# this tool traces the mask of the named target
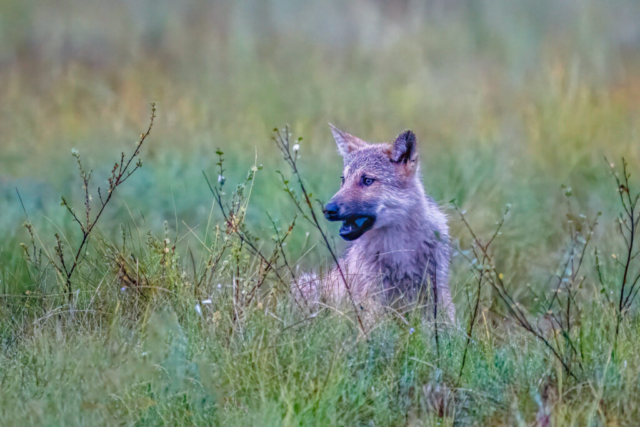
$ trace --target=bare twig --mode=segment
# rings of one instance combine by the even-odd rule
[[[546,346],[550,350],[554,356],[562,365],[565,371],[572,377],[577,380],[577,377],[567,362],[562,356],[557,348],[548,341],[537,328],[530,323],[525,313],[519,303],[515,302],[507,290],[501,276],[496,270],[495,265],[487,244],[483,244],[474,231],[467,220],[464,213],[456,205],[455,207],[463,223],[471,235],[474,243],[480,250],[483,257],[486,261],[481,268],[488,268],[484,276],[506,306],[509,313],[521,327],[530,333]]]
[[[223,153],[218,149],[219,162],[217,164],[219,168],[218,186],[213,186],[205,173],[203,172],[205,179],[217,205],[222,213],[226,229],[226,233],[235,235],[239,240],[241,246],[246,245],[247,250],[253,255],[256,256],[265,267],[262,271],[256,283],[249,291],[246,298],[245,304],[249,304],[255,296],[264,283],[271,271],[282,285],[286,287],[286,283],[279,272],[279,268],[276,263],[279,252],[278,245],[281,245],[287,237],[291,234],[292,228],[287,232],[277,244],[271,255],[267,257],[260,249],[254,239],[244,225],[244,218],[246,210],[242,203],[242,193],[237,191],[233,196],[230,205],[224,202],[222,188],[224,184],[223,170]],[[254,166],[248,175],[246,182],[253,181],[255,172],[260,168]]]
[[[640,215],[637,204],[640,197],[640,193],[632,194],[631,186],[629,181],[630,175],[628,171],[628,164],[625,158],[622,158],[622,178],[616,173],[615,166],[605,158],[605,160],[610,168],[617,185],[617,191],[619,195],[620,203],[624,212],[618,220],[618,229],[625,243],[626,253],[626,260],[621,263],[623,269],[618,306],[618,310],[614,340],[614,350],[615,350],[619,333],[620,325],[624,314],[629,310],[637,292],[636,288],[640,279],[640,274],[629,284],[629,278],[631,263],[637,254],[634,255],[634,247],[640,221]]]
[[[156,107],[152,102],[150,120],[147,130],[141,134],[134,151],[127,159],[125,153],[121,152],[120,161],[115,164],[108,179],[107,195],[103,199],[102,190],[98,188],[98,192],[100,201],[98,210],[95,216],[91,218],[92,202],[92,197],[90,193],[90,186],[92,171],[87,172],[84,168],[80,156],[76,150],[72,150],[72,154],[76,159],[83,184],[84,191],[85,219],[81,220],[74,210],[63,196],[61,204],[65,207],[82,231],[82,238],[69,263],[65,258],[65,254],[60,238],[56,234],[56,255],[59,260],[49,259],[56,269],[63,277],[67,294],[71,299],[72,286],[71,281],[74,273],[82,262],[92,232],[104,212],[116,189],[123,183],[138,169],[142,166],[142,161],[137,159],[143,144],[150,134],[156,115]],[[129,168],[137,158],[133,170]]]
[[[477,287],[476,294],[476,298],[473,311],[469,323],[467,330],[467,336],[461,364],[459,372],[458,381],[461,379],[464,369],[469,346],[472,338],[474,325],[475,325],[479,309],[482,287],[484,282],[486,270],[484,266],[487,261],[487,257],[483,254],[482,261],[478,267],[474,269],[474,275],[476,278]],[[507,215],[510,209],[508,205],[492,236],[484,246],[488,250],[495,239],[500,233],[505,221]],[[476,260],[480,259],[474,247],[473,249],[474,255],[476,255]],[[454,203],[455,209],[460,212],[459,207]]]
[[[290,143],[290,137],[289,126],[284,126],[286,127],[281,131],[275,127],[273,140],[282,153],[285,160],[296,178],[299,187],[304,199],[304,206],[298,199],[292,189],[288,186],[288,182],[280,172],[286,190],[298,210],[306,220],[312,224],[318,231],[323,239],[324,245],[329,252],[335,264],[346,290],[362,333],[366,334],[365,328],[357,307],[350,287],[335,251],[333,249],[326,234],[320,224],[311,200],[312,194],[307,192],[297,165],[298,157],[299,144],[302,138],[299,138],[296,143],[297,147],[292,147]]]

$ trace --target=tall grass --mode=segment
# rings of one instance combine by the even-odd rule
[[[632,1],[416,2],[227,2],[81,2],[65,0],[50,5],[0,0],[0,151],[0,424],[5,425],[169,424],[350,425],[632,424],[638,419],[640,355],[635,281],[639,266],[629,208],[639,183],[639,8]],[[316,227],[306,222],[291,200],[291,190],[302,196],[290,169],[271,139],[270,129],[288,122],[294,137],[302,136],[295,160],[311,202],[328,199],[338,186],[341,165],[326,125],[330,121],[372,142],[386,140],[403,128],[412,128],[419,138],[426,189],[448,211],[455,244],[452,285],[459,314],[459,329],[440,329],[436,348],[434,321],[415,313],[403,318],[383,314],[364,335],[351,308],[299,307],[289,297],[290,280],[305,271],[327,269],[333,262]],[[83,247],[84,231],[65,206],[83,214],[88,194],[96,204],[100,195],[80,178],[70,150],[78,150],[96,186],[107,187],[114,160],[135,150],[152,101],[159,103],[154,131],[139,153],[145,163],[114,195]],[[61,272],[57,246],[62,254],[82,246],[72,277]],[[331,250],[343,250],[332,225],[320,223]],[[214,201],[203,171],[221,200]],[[285,192],[279,171],[292,188]]]

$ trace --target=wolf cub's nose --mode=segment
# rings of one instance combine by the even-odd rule
[[[337,203],[333,202],[330,202],[325,206],[323,211],[326,219],[330,220],[334,220],[337,215],[338,215],[339,211],[339,207]]]

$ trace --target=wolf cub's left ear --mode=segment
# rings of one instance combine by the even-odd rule
[[[409,167],[415,169],[416,165],[417,167],[418,152],[417,142],[415,134],[410,130],[404,130],[396,139],[393,145],[391,156],[391,160],[396,163],[405,164]]]
[[[331,124],[329,124],[332,133],[337,144],[340,155],[344,157],[350,154],[367,146],[366,142],[356,137],[345,132],[340,130]]]

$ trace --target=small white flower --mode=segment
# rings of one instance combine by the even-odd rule
[[[170,244],[170,239],[166,238],[164,242],[166,243],[164,244]]]
[[[410,335],[412,335],[415,331],[415,330],[412,326],[409,330]]]
[[[218,289],[221,289],[222,287],[222,286],[220,283],[217,285]]]
[[[212,303],[211,299],[206,299],[202,301],[202,304],[207,305]]]
[[[225,180],[225,178],[222,174],[218,175],[218,182],[224,184]]]
[[[121,292],[125,292],[126,291],[126,287],[123,286],[121,289]]]
[[[195,308],[196,313],[200,316],[202,316],[202,312],[201,307],[199,303],[196,303]]]
[[[300,145],[299,144],[295,144],[293,147],[293,151],[296,152],[298,152],[300,148]]]
[[[72,148],[71,151],[72,155],[78,155],[78,150],[74,148]]]

